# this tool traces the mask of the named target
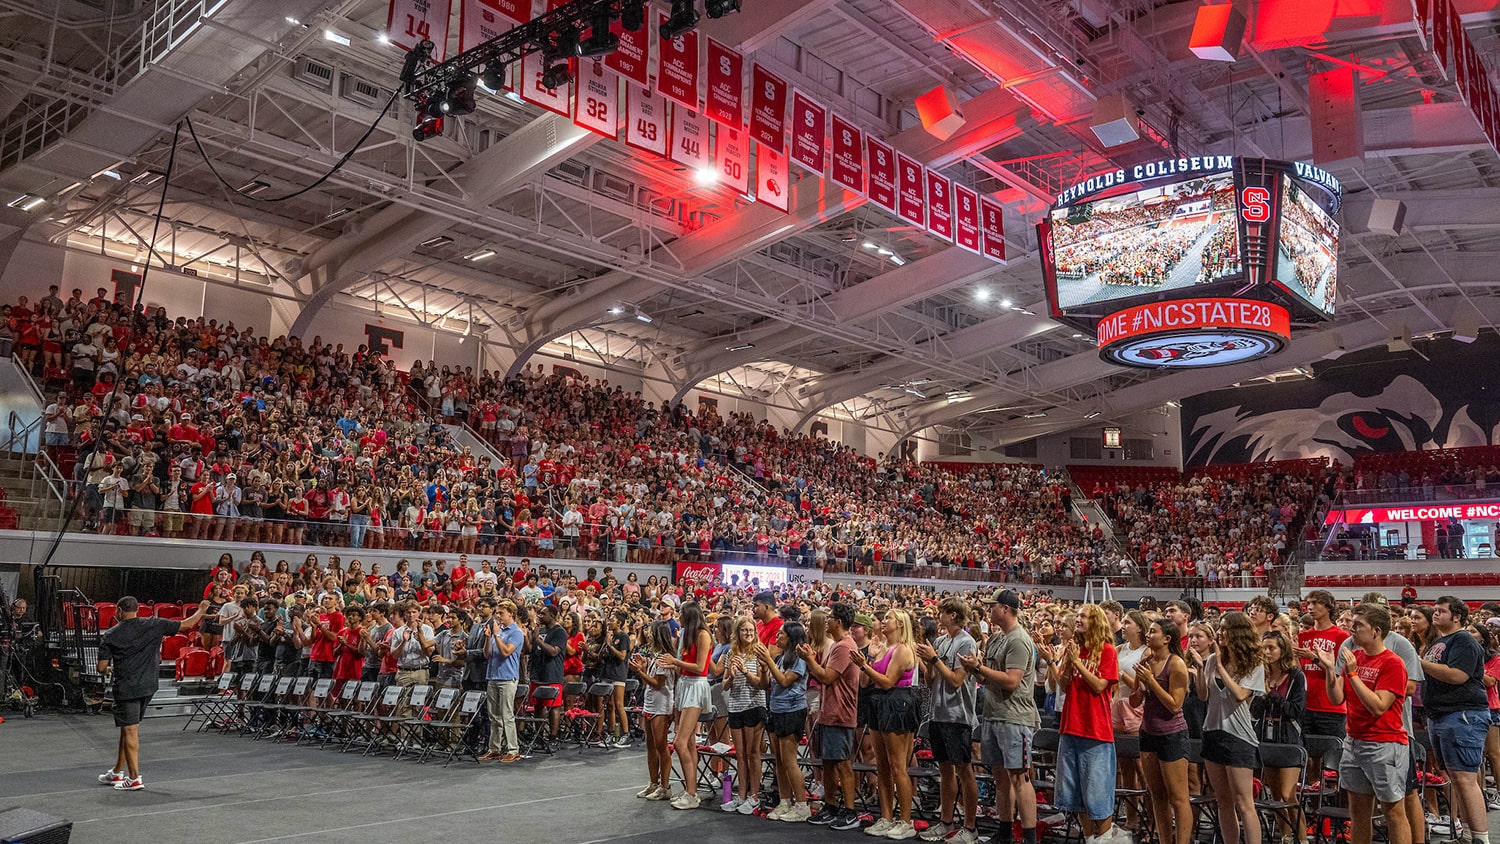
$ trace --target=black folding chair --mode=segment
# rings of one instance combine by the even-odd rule
[[[1292,800],[1284,801],[1272,794],[1264,787],[1254,803],[1262,825],[1264,841],[1277,841],[1281,838],[1277,830],[1277,820],[1287,823],[1294,830],[1305,829],[1306,821],[1301,809],[1301,797],[1306,779],[1308,756],[1306,748],[1300,745],[1269,743],[1260,743],[1259,754],[1262,769],[1295,769],[1299,772]],[[1266,779],[1263,772],[1262,783]]]
[[[424,764],[431,755],[447,752],[444,768],[456,758],[466,752],[477,762],[481,752],[469,744],[469,737],[483,710],[486,699],[486,691],[472,690],[463,693],[454,712],[445,720],[432,722],[430,726],[435,730],[438,740],[428,744],[419,760]]]
[[[530,714],[516,717],[517,725],[525,734],[520,740],[522,745],[520,755],[526,759],[538,752],[548,755],[554,755],[553,738],[550,732],[549,710],[553,702],[560,702],[561,694],[560,690],[554,686],[538,686],[530,696]]]

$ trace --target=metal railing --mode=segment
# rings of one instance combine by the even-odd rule
[[[1418,486],[1364,489],[1355,490],[1345,489],[1338,496],[1333,507],[1391,503],[1418,502],[1469,501],[1484,499],[1500,499],[1500,485],[1487,484],[1480,486],[1472,482],[1453,484],[1435,484]]]

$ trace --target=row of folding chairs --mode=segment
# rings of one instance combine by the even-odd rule
[[[423,685],[382,687],[375,681],[339,681],[248,672],[240,676],[223,675],[213,692],[190,701],[192,709],[183,728],[239,734],[257,740],[279,740],[370,755],[390,754],[394,759],[413,758],[424,763],[433,758],[443,758],[445,766],[464,756],[474,758],[480,751],[485,692]]]

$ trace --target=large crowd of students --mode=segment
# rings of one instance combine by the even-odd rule
[[[858,583],[617,582],[609,571],[575,576],[529,568],[487,570],[472,609],[437,603],[479,577],[464,561],[453,572],[423,571],[418,588],[436,591],[427,600],[385,600],[392,584],[376,573],[360,578],[385,594],[373,602],[312,560],[307,569],[326,589],[285,594],[257,560],[243,570],[226,560],[215,569],[202,639],[226,648],[235,670],[485,689],[491,730],[480,762],[520,762],[516,718],[532,709],[555,735],[562,719],[565,683],[606,684],[618,691],[597,701],[599,746],[646,745],[644,799],[812,824],[897,839],[976,841],[979,818],[999,820],[993,841],[1036,841],[1039,808],[1073,815],[1088,844],[1126,841],[1149,826],[1157,841],[1189,844],[1202,812],[1211,811],[1224,844],[1261,844],[1264,829],[1285,844],[1305,843],[1313,818],[1303,801],[1346,801],[1353,844],[1370,842],[1374,817],[1392,844],[1427,841],[1429,827],[1488,844],[1486,809],[1500,802],[1485,786],[1484,767],[1500,764],[1500,603],[1474,610],[1456,597],[1393,608],[1377,593],[1352,606],[1319,589],[1285,606],[1258,596],[1240,611],[1222,612],[1194,601],[1079,604],[1040,591],[982,590],[951,592],[874,580]],[[703,745],[726,744],[739,772],[725,795],[704,793],[697,774]],[[941,783],[936,815],[919,833],[910,765],[929,758]],[[638,722],[627,713],[623,691],[632,677],[644,688]],[[994,778],[993,805],[979,806],[976,768]],[[1052,767],[1051,782],[1032,781],[1038,759]],[[768,749],[775,775],[763,779],[760,759]],[[876,810],[861,818],[861,793]],[[1438,793],[1452,806],[1439,818]]]
[[[659,406],[610,382],[571,372],[545,375],[538,363],[514,377],[427,362],[401,372],[389,358],[337,344],[258,334],[254,328],[116,304],[102,288],[92,300],[77,290],[65,301],[55,287],[34,304],[23,297],[0,312],[17,358],[52,392],[45,410],[45,443],[60,463],[71,466],[85,530],[246,542],[457,553],[565,556],[602,561],[664,563],[677,559],[736,559],[875,574],[975,569],[1009,581],[1041,582],[1124,570],[1101,537],[1069,517],[1065,483],[1036,466],[992,466],[965,473],[888,458],[869,458],[818,436],[790,434],[748,414]],[[495,446],[497,458],[456,445],[442,423],[465,422]]]

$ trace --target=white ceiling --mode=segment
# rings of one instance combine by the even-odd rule
[[[805,421],[828,409],[906,433],[934,424],[980,429],[1002,443],[1076,426],[1096,410],[1106,419],[1316,359],[1338,345],[1375,344],[1397,332],[1437,332],[1478,311],[1487,327],[1500,272],[1500,164],[1408,25],[1333,24],[1318,44],[1246,53],[1237,63],[1200,62],[1184,50],[1195,4],[1130,0],[745,0],[743,13],[701,25],[873,132],[1008,205],[1009,264],[990,264],[940,242],[851,194],[810,195],[785,216],[548,114],[504,97],[488,97],[437,140],[413,142],[410,106],[400,101],[349,163],[321,186],[285,203],[255,203],[225,191],[189,139],[181,138],[160,251],[166,261],[269,291],[295,317],[339,300],[464,333],[472,322],[488,341],[515,349],[518,368],[542,349],[671,382],[680,396],[696,386],[799,408]],[[380,113],[339,94],[346,76],[392,90],[403,55],[380,39],[386,0],[0,0],[0,190],[50,197],[34,214],[0,207],[0,228],[89,249],[108,239],[134,245],[152,226],[157,191],[132,176],[165,168],[175,122],[188,114],[217,171],[234,185],[265,181],[264,197],[299,189],[327,171]],[[1046,319],[1033,227],[1051,193],[1094,169],[1164,156],[1151,143],[1097,150],[1083,120],[1093,96],[1126,90],[1186,153],[1309,156],[1307,76],[1351,61],[1361,66],[1368,156],[1334,169],[1345,184],[1342,296],[1335,325],[1301,328],[1298,342],[1269,362],[1166,377],[1102,364],[1089,339]],[[967,126],[946,143],[925,135],[914,115],[913,97],[943,83],[964,103]],[[1365,230],[1370,201],[1378,196],[1407,202],[1407,231],[1395,239]],[[1497,15],[1493,2],[1466,15],[1471,39],[1494,55]],[[296,77],[303,59],[334,70],[334,84],[322,91]],[[178,21],[171,41],[145,15]],[[482,263],[464,259],[484,247],[499,253]],[[325,28],[351,39],[347,47],[324,39]],[[656,318],[649,326],[632,318],[637,306]],[[125,178],[90,177],[111,167]]]

